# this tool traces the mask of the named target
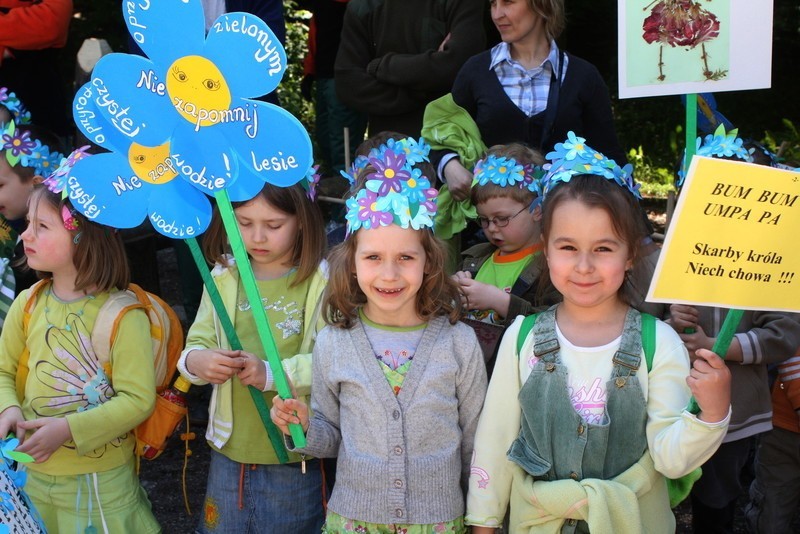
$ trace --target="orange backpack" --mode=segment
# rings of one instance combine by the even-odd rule
[[[153,459],[163,451],[166,441],[187,413],[187,408],[175,404],[161,397],[161,393],[171,386],[183,345],[183,330],[177,315],[162,299],[144,290],[136,284],[130,284],[127,290],[112,292],[107,300],[100,309],[91,333],[91,342],[99,362],[113,385],[113,378],[110,354],[117,335],[120,322],[127,311],[140,308],[145,311],[150,323],[150,332],[153,351],[156,388],[156,406],[152,414],[135,429],[137,456],[141,457],[147,448],[157,449],[157,454],[148,454],[146,458]],[[20,357],[16,378],[18,399],[22,403],[29,369],[28,362],[30,354],[26,346]],[[37,297],[49,280],[41,280],[31,287],[23,314],[23,334],[27,336],[28,325]]]

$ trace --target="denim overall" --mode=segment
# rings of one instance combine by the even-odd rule
[[[575,410],[568,395],[567,370],[560,360],[555,325],[555,306],[539,315],[534,326],[534,355],[539,358],[519,394],[522,416],[520,434],[508,450],[508,457],[536,480],[584,479],[588,478],[609,479],[621,473],[639,460],[647,448],[645,428],[647,418],[646,403],[636,374],[641,362],[641,319],[638,311],[629,308],[626,317],[620,346],[613,358],[614,364],[611,377],[606,384],[607,393],[606,418],[604,424],[588,424]],[[571,519],[564,522],[562,533],[589,532],[586,522]]]

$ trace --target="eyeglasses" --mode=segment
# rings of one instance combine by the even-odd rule
[[[492,222],[497,228],[502,228],[508,226],[511,220],[524,211],[529,208],[526,206],[512,216],[501,216],[490,218],[479,216],[478,221],[482,229],[487,229]]]

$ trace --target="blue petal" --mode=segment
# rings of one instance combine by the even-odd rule
[[[232,123],[221,125],[229,142],[235,149],[244,164],[249,167],[265,181],[280,186],[292,185],[304,178],[307,170],[313,163],[312,145],[307,132],[299,120],[278,106],[258,101],[240,99],[255,110],[252,124]]]
[[[233,151],[219,126],[202,127],[197,130],[184,120],[176,129],[171,144],[171,155],[181,176],[199,190],[208,195],[213,195],[218,191],[225,188],[231,183],[238,173],[238,163]]]
[[[101,59],[95,67],[91,82],[95,99],[95,105],[118,132],[143,145],[156,147],[166,141],[180,116],[175,110],[170,101],[165,88],[157,85],[164,81],[159,69],[150,61],[142,57],[128,54],[110,54]]]
[[[106,149],[126,153],[131,143],[130,139],[111,124],[100,112],[95,103],[97,95],[95,90],[90,81],[78,90],[73,101],[73,119],[78,128],[88,140]]]
[[[175,59],[188,55],[198,54],[202,48],[205,35],[205,19],[201,0],[152,0],[144,2],[123,1],[123,16],[132,37],[150,59],[165,68],[172,64]]]
[[[211,220],[211,206],[207,197],[203,193],[177,178],[165,186],[158,188],[159,194],[151,196],[148,208],[149,218],[154,228],[163,235],[173,238],[184,239],[198,236],[206,230]]]
[[[223,15],[217,19],[209,31],[203,55],[213,62],[224,75],[232,94],[244,97],[257,97],[271,92],[277,87],[286,68],[286,54],[280,42],[264,21],[255,15],[237,12]]]
[[[227,189],[228,194],[231,201],[247,201],[253,199],[263,188],[265,183],[262,177],[255,173],[247,165],[239,165],[239,170],[238,175],[233,182]]]
[[[79,160],[71,171],[67,183],[70,198],[76,209],[93,221],[117,228],[130,228],[138,226],[144,219],[147,213],[147,198],[152,192],[155,186],[141,180],[134,175],[126,159],[117,153],[104,153]]]

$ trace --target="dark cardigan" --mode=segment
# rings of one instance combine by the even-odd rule
[[[569,53],[566,71],[560,90],[558,109],[550,136],[542,140],[542,125],[544,112],[529,118],[508,98],[494,71],[490,69],[491,49],[470,58],[461,69],[454,83],[452,94],[455,103],[466,109],[475,120],[487,147],[497,144],[520,142],[541,150],[543,155],[552,150],[555,144],[567,139],[567,132],[572,131],[586,139],[587,144],[624,166],[627,160],[615,133],[608,89],[596,68],[588,62]]]

